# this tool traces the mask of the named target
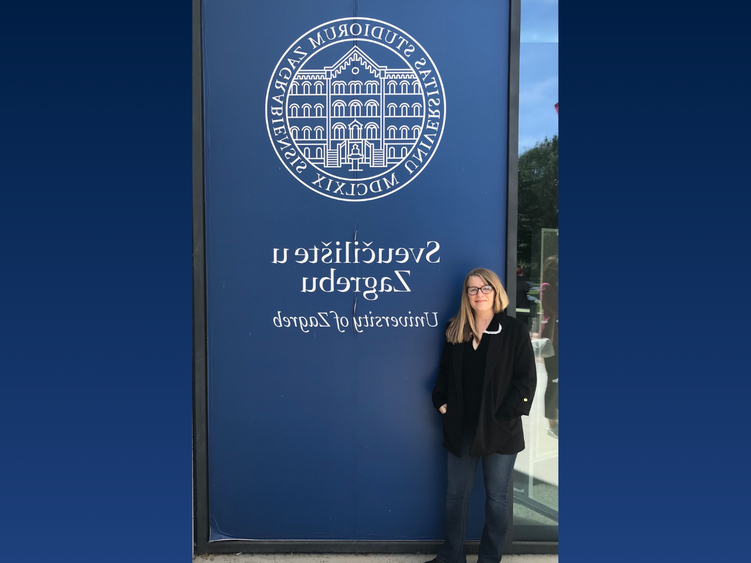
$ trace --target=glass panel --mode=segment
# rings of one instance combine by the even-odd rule
[[[557,275],[558,253],[558,8],[556,0],[521,0],[521,15],[519,139],[519,193],[517,247],[517,288],[516,303],[517,317],[529,326],[537,356],[538,385],[530,417],[523,417],[526,447],[517,457],[514,476],[514,539],[520,541],[558,541],[558,279]]]

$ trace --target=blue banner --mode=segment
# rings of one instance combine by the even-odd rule
[[[209,503],[210,539],[329,540],[442,540],[446,454],[442,444],[441,421],[430,400],[447,320],[458,310],[462,280],[471,267],[487,267],[504,277],[507,176],[509,6],[504,1],[288,0],[269,2],[203,1],[204,141],[207,283]],[[480,538],[482,502],[473,503],[467,538]]]

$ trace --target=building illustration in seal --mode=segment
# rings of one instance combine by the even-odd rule
[[[354,46],[334,64],[320,69],[300,69],[289,86],[286,114],[292,139],[306,160],[321,168],[351,172],[374,172],[398,164],[408,155],[420,136],[425,112],[424,99],[418,77],[412,69],[391,69],[379,65],[358,46]]]

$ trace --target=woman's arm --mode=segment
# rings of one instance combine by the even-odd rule
[[[443,406],[447,404],[447,386],[449,366],[449,350],[450,344],[445,340],[442,353],[437,377],[434,386],[432,394],[432,400],[434,407],[440,411]]]
[[[516,343],[514,351],[514,364],[510,388],[498,412],[508,418],[520,416],[529,414],[536,387],[537,376],[534,353],[529,334],[523,324],[518,325],[516,337]]]

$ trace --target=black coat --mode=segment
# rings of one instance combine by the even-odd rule
[[[529,415],[530,409],[536,386],[536,370],[534,353],[528,331],[524,324],[502,311],[494,316],[483,337],[489,339],[477,432],[469,454],[474,458],[494,453],[511,454],[520,452],[525,448],[521,419],[521,415]],[[443,415],[444,445],[449,451],[461,457],[462,428],[463,424],[462,367],[463,345],[445,342],[438,374],[431,398],[436,409],[447,403],[447,413]],[[497,331],[501,329],[498,334],[489,334]]]

